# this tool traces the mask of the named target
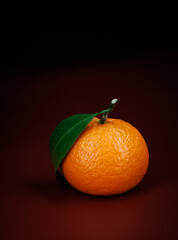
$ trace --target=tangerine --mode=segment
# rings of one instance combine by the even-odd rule
[[[66,180],[76,189],[84,193],[95,195],[101,195],[105,196],[110,195],[114,195],[125,192],[135,187],[143,178],[147,171],[149,160],[149,154],[146,142],[138,130],[130,124],[122,120],[118,119],[107,118],[106,122],[103,124],[99,124],[99,119],[95,117],[87,126],[77,139],[62,162],[61,167],[62,172]]]

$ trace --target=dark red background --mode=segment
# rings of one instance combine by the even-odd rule
[[[4,240],[15,239],[21,240],[42,239],[113,239],[178,239],[177,220],[178,213],[177,208],[177,118],[176,108],[178,71],[177,66],[177,55],[171,54],[148,54],[120,60],[59,66],[53,67],[5,72],[0,75],[2,80],[0,89],[1,119],[1,164],[0,173],[1,205],[0,239]],[[131,123],[140,131],[146,140],[150,154],[150,163],[148,172],[144,179],[135,189],[124,194],[112,197],[96,197],[83,194],[75,190],[62,178],[58,183],[55,179],[55,174],[48,151],[49,138],[53,130],[60,121],[71,115],[79,113],[93,113],[107,108],[112,98],[119,98],[118,105],[110,117],[122,119]]]

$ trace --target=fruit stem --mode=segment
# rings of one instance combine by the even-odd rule
[[[117,100],[116,98],[112,100],[109,106],[109,108],[110,110],[102,115],[102,116],[99,122],[100,124],[104,124],[105,123],[107,118],[108,118],[109,113],[113,111],[118,100],[118,98]]]

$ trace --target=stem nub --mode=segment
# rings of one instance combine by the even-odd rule
[[[113,99],[110,104],[109,107],[110,110],[102,115],[102,116],[99,122],[101,123],[99,124],[104,124],[105,123],[107,118],[108,118],[109,113],[113,111],[116,104],[118,100],[119,99]]]

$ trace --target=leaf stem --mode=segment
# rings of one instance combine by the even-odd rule
[[[108,118],[109,113],[113,111],[118,100],[118,98],[117,100],[116,98],[112,100],[109,106],[109,108],[110,110],[102,115],[102,116],[99,122],[101,123],[99,124],[104,124],[105,123],[107,118]]]

